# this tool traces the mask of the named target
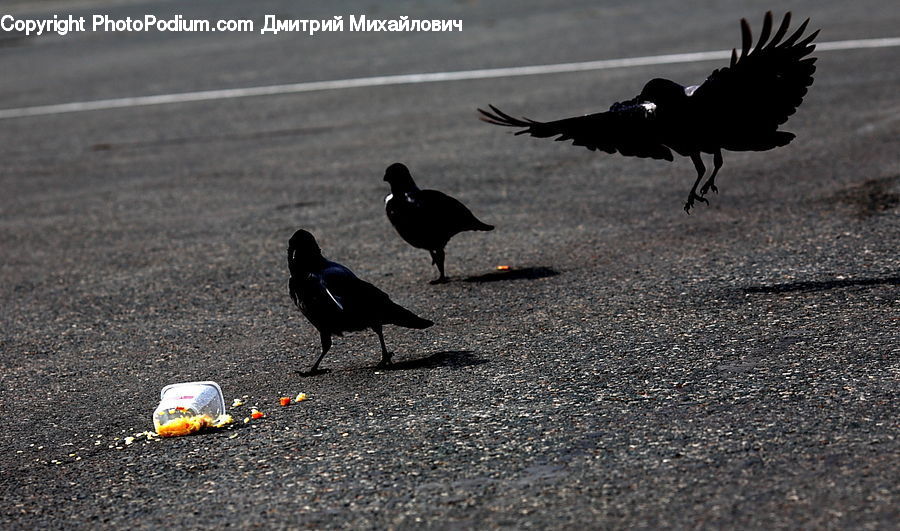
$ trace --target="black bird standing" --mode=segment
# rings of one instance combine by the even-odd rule
[[[316,372],[321,361],[331,346],[333,335],[341,336],[345,332],[358,331],[370,328],[378,335],[383,356],[379,366],[390,365],[392,355],[386,348],[382,328],[386,323],[411,328],[422,329],[432,326],[434,322],[419,317],[390,300],[389,296],[371,284],[356,277],[352,271],[340,264],[325,259],[313,235],[304,230],[297,230],[290,240],[288,247],[288,265],[290,270],[289,291],[294,303],[319,332],[321,337],[322,352],[310,370],[310,374]]]
[[[767,11],[759,40],[753,50],[750,28],[745,19],[741,19],[742,51],[739,57],[733,49],[730,66],[716,70],[699,86],[684,87],[672,81],[658,78],[648,82],[638,96],[630,100],[613,104],[607,112],[547,122],[513,118],[491,105],[493,113],[479,109],[483,120],[496,125],[526,128],[516,134],[529,134],[538,138],[557,137],[557,141],[573,140],[574,145],[611,153],[673,161],[672,151],[691,158],[698,174],[684,207],[688,213],[696,200],[709,203],[703,196],[710,190],[717,192],[715,178],[723,163],[722,150],[741,151],[765,151],[788,144],[796,135],[776,129],[796,111],[813,80],[815,58],[805,58],[816,48],[811,43],[819,32],[814,32],[800,40],[808,24],[809,18],[789,37],[782,42],[790,24],[791,14],[787,13],[771,40],[772,14]],[[697,188],[706,171],[700,153],[713,154],[713,171],[697,195]]]
[[[436,190],[422,190],[417,187],[407,167],[400,163],[393,163],[386,169],[384,180],[390,184],[391,193],[384,198],[387,217],[403,239],[414,247],[428,250],[439,272],[439,278],[431,282],[438,283],[446,281],[444,266],[445,254],[445,246],[454,235],[464,231],[490,231],[495,228],[478,220],[469,209],[456,199]]]

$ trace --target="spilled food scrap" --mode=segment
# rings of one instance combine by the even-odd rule
[[[233,417],[228,414],[222,414],[214,419],[207,415],[202,415],[180,416],[173,418],[164,424],[155,426],[157,434],[162,437],[169,437],[182,436],[192,434],[208,428],[220,428],[233,423]]]
[[[161,437],[173,437],[189,435],[205,430],[222,428],[235,422],[233,416],[225,412],[225,402],[220,386],[213,381],[203,381],[169,385],[163,388],[159,405],[154,413],[154,423],[156,434]],[[307,401],[307,394],[301,392],[293,399],[289,396],[279,397],[280,406],[287,406],[294,402]],[[243,418],[244,423],[263,418],[267,415],[254,406],[247,417]],[[248,395],[232,399],[231,410],[243,406]],[[125,445],[132,443],[135,437],[128,437]],[[139,437],[144,433],[135,435]]]
[[[219,427],[229,424],[232,420],[231,416],[225,413],[225,401],[220,387],[217,383],[209,381],[172,384],[163,388],[160,395],[160,402],[154,413],[153,420],[156,432],[163,437],[183,436],[199,432],[204,429]]]
[[[235,421],[234,415],[225,412],[225,403],[218,385],[213,382],[193,382],[188,384],[176,384],[163,389],[161,401],[153,415],[154,431],[144,431],[126,435],[127,431],[122,429],[122,435],[113,438],[108,444],[109,449],[120,450],[143,443],[144,445],[167,438],[184,436],[203,432],[229,428]],[[56,465],[62,465],[82,460],[82,456],[73,452],[56,459],[36,459],[36,461]],[[268,416],[257,407],[250,407],[250,413],[242,420],[245,424]],[[307,394],[301,392],[294,398],[284,396],[277,399],[282,406],[308,400]],[[250,397],[245,395],[233,400],[230,409],[234,410],[243,406]],[[104,435],[98,433],[95,440],[92,435],[93,448],[104,444]],[[62,446],[76,446],[76,443],[67,443]],[[228,438],[235,438],[239,434],[235,433]],[[35,450],[43,450],[44,446],[39,446]],[[87,446],[77,449],[86,450]]]

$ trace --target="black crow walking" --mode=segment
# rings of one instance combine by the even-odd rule
[[[394,163],[386,169],[384,180],[390,184],[391,193],[384,198],[387,217],[403,239],[414,247],[428,250],[439,272],[439,277],[431,283],[440,283],[446,281],[444,266],[445,254],[445,246],[454,235],[464,231],[490,231],[495,228],[478,220],[469,209],[456,199],[436,190],[422,190],[417,187],[407,167],[400,163]]]
[[[673,161],[672,151],[691,158],[698,174],[684,207],[688,214],[695,201],[709,202],[703,197],[710,189],[716,193],[715,178],[723,163],[722,150],[741,151],[763,151],[786,145],[794,138],[794,134],[777,130],[796,111],[813,80],[815,58],[807,57],[815,48],[812,42],[819,32],[801,38],[808,24],[809,18],[790,36],[782,41],[790,25],[791,14],[787,13],[773,36],[772,13],[766,12],[758,42],[753,49],[750,28],[745,19],[741,19],[742,49],[740,56],[733,49],[730,66],[716,70],[699,86],[684,87],[672,81],[658,78],[648,82],[638,96],[630,100],[613,104],[607,112],[547,122],[513,118],[491,105],[492,113],[479,109],[482,120],[498,125],[523,128],[517,135],[526,133],[539,138],[556,137],[557,141],[572,140],[574,145],[611,153]],[[697,195],[697,188],[706,171],[700,153],[713,154],[713,171]]]
[[[386,348],[382,328],[386,324],[422,329],[432,326],[434,322],[419,317],[390,300],[389,296],[371,284],[356,277],[352,271],[340,264],[325,259],[313,235],[304,230],[299,230],[290,239],[288,249],[288,264],[291,276],[289,282],[289,292],[294,303],[319,332],[321,337],[322,352],[310,370],[310,374],[315,373],[321,361],[331,346],[333,335],[341,336],[345,332],[358,331],[370,328],[378,335],[383,355],[379,366],[390,365],[392,355]]]

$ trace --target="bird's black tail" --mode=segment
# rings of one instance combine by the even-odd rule
[[[396,304],[388,310],[386,322],[390,324],[416,329],[424,329],[434,325],[433,321],[419,317],[410,311]]]
[[[474,222],[470,228],[470,230],[481,231],[492,231],[495,227],[491,225],[484,223],[479,220],[475,219]]]

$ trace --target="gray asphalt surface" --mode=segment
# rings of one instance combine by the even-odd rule
[[[512,114],[548,119],[596,111],[636,94],[649,78],[663,76],[687,84],[700,82],[719,62],[333,91],[0,120],[0,383],[1,524],[6,528],[137,527],[579,528],[896,528],[898,519],[900,359],[900,98],[900,55],[896,48],[820,52],[816,81],[799,112],[784,127],[798,136],[788,147],[765,153],[727,153],[713,201],[688,217],[681,208],[694,174],[690,161],[660,162],[597,154],[564,144],[514,136],[476,120],[475,108],[493,102]],[[11,2],[7,8],[21,15],[107,13],[116,17],[179,13],[196,18],[325,17],[363,13],[373,17],[462,18],[462,34],[80,34],[0,40],[0,108],[132,96],[379,75],[540,64],[724,49],[739,45],[738,20],[746,16],[757,29],[766,8],[747,2],[565,2],[349,2],[327,6],[271,1],[200,0],[191,2]],[[387,329],[396,370],[380,370],[375,334],[359,333],[338,340],[322,365],[331,373],[301,378],[319,351],[317,332],[292,307],[287,292],[286,241],[301,226],[315,233],[324,251],[437,325],[427,330]],[[383,215],[383,170],[393,161],[405,161],[420,184],[456,195],[496,231],[460,235],[448,246],[449,285],[430,286],[435,273],[426,253],[402,243]],[[227,400],[247,396],[232,429],[166,441],[124,443],[124,438],[149,429],[160,389],[168,383],[209,379],[222,384]],[[900,10],[887,1],[785,3],[799,19],[810,15],[822,41],[896,36]],[[281,409],[277,398],[303,391],[310,400]],[[250,406],[257,406],[269,416],[244,425]]]

